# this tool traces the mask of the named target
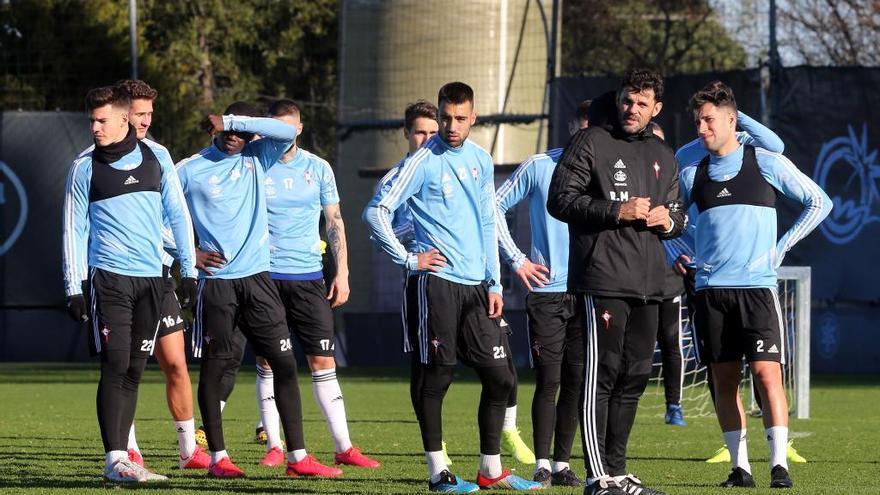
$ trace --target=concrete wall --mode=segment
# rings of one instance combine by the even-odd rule
[[[421,98],[436,103],[437,92],[444,83],[457,80],[469,83],[475,91],[478,115],[542,113],[546,77],[547,49],[544,25],[536,3],[519,0],[455,0],[443,2],[344,0],[341,23],[339,121],[345,123],[400,119],[407,104]],[[352,297],[345,310],[354,312],[395,311],[400,301],[400,271],[391,264],[386,255],[373,249],[360,215],[378,179],[378,171],[387,170],[406,153],[406,144],[401,129],[355,131],[339,141],[336,175],[342,199],[350,250]],[[496,164],[516,164],[546,146],[545,121],[526,125],[476,126],[469,137],[489,151],[496,140],[493,156]],[[550,17],[550,2],[545,2],[546,15]],[[516,65],[512,84],[509,76]],[[519,57],[514,65],[518,45]]]

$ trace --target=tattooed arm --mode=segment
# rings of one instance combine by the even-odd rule
[[[348,260],[344,222],[341,213],[340,204],[323,205],[327,238],[336,264],[336,274],[327,295],[333,309],[346,303],[350,295]]]

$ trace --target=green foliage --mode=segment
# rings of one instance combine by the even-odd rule
[[[729,70],[745,67],[746,54],[743,48],[729,37],[714,16],[713,11],[706,0],[624,0],[616,2],[607,2],[599,0],[585,0],[577,2],[564,2],[562,35],[563,51],[563,72],[567,75],[618,75],[633,67],[650,67],[667,76],[681,74]]]
[[[303,102],[306,131],[299,143],[331,158],[335,147],[336,54],[338,4],[337,0],[191,0],[184,2],[140,0],[138,4],[138,76],[159,90],[151,133],[171,150],[176,159],[188,156],[207,144],[208,138],[199,131],[198,122],[208,113],[219,113],[234,100],[241,99],[265,103],[283,96]],[[0,102],[3,108],[81,110],[84,93],[91,87],[109,84],[130,76],[128,2],[124,0],[50,0],[14,1],[0,8],[0,81],[3,85]]]
[[[127,14],[118,14],[120,2],[97,0],[86,2],[54,0],[34,0],[30,1],[16,1],[0,5],[0,73],[3,83],[0,100],[3,109],[41,110],[82,110],[84,94],[92,87],[111,83],[128,73]],[[125,18],[125,24],[120,24],[119,18]]]

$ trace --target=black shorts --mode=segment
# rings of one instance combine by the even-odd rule
[[[745,355],[746,361],[773,361],[785,363],[788,350],[785,344],[781,312],[776,291],[765,288],[733,289],[714,289],[710,288],[697,291],[694,304],[695,308],[694,323],[700,347],[701,360],[707,363],[741,361]]]
[[[433,275],[421,273],[409,276],[406,293],[409,341],[420,355],[420,361],[424,364],[455,365],[458,357],[467,365],[475,367],[508,366],[509,347],[507,333],[500,327],[500,320],[493,320],[488,317],[488,291],[485,285],[468,285],[452,282]]]
[[[268,358],[283,357],[292,355],[292,346],[285,320],[284,309],[274,284],[267,271],[237,279],[200,279],[193,328],[193,357],[228,359],[239,359],[244,341],[239,333],[243,334],[251,344],[256,354]]]
[[[133,356],[146,357],[152,353],[157,335],[163,281],[161,277],[131,277],[95,268],[91,268],[90,273],[89,288],[91,304],[89,343],[91,355],[96,355],[104,350],[129,351]]]
[[[161,312],[158,336],[160,339],[164,337],[185,329],[184,319],[183,319],[180,305],[175,291],[176,287],[176,283],[173,277],[169,276],[163,281],[163,291],[161,305]]]
[[[557,292],[529,292],[526,301],[528,338],[530,347],[530,362],[532,367],[550,364],[558,364],[564,361],[569,364],[582,365],[584,361],[583,338],[583,314],[579,307],[577,295]]]
[[[335,334],[333,316],[330,302],[327,298],[327,290],[323,279],[309,281],[281,280],[273,280],[278,291],[285,310],[287,324],[291,333],[295,336],[306,355],[319,356],[335,356]]]

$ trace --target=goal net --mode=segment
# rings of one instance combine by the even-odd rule
[[[785,345],[789,350],[786,363],[783,367],[783,375],[790,413],[800,419],[809,417],[810,296],[810,267],[781,267],[778,271],[778,293],[783,315],[786,339]],[[683,377],[678,377],[682,384],[682,405],[686,418],[714,415],[714,407],[709,392],[706,368],[698,362],[693,335],[693,327],[688,317],[686,304],[682,304],[681,312]],[[653,361],[652,377],[639,406],[661,417],[665,413],[664,370],[660,348],[656,345]],[[744,364],[744,380],[742,389],[746,407],[755,415],[759,411],[748,367]]]

